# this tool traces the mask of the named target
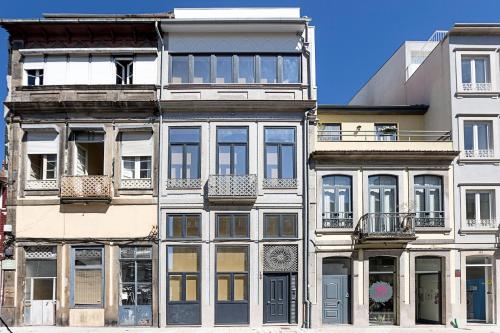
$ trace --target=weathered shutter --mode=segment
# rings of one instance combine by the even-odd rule
[[[152,133],[144,131],[145,132],[122,132],[121,137],[121,152],[122,156],[152,156]]]

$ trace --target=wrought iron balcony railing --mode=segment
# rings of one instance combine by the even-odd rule
[[[353,229],[353,212],[324,212],[322,218],[322,224],[323,228],[328,229]]]
[[[249,200],[254,201],[257,197],[257,179],[256,175],[210,175],[208,182],[208,199],[211,201],[216,201],[220,200],[225,201],[240,200],[247,201]]]
[[[416,239],[414,225],[415,213],[369,213],[365,214],[360,218],[358,226],[359,238],[360,241],[406,241]]]
[[[493,86],[492,83],[485,82],[483,83],[462,83],[462,90],[465,92],[489,92],[493,90]]]
[[[497,220],[493,218],[489,218],[491,219],[467,219],[466,222],[465,229],[472,230],[490,230],[488,229],[496,230],[500,227]]]
[[[99,175],[93,176],[65,176],[61,177],[60,197],[61,201],[110,201],[112,197],[112,182],[110,177]]]
[[[415,221],[415,227],[426,227],[435,228],[433,227],[442,228],[445,226],[444,211],[420,211],[415,213],[414,223]]]
[[[493,158],[494,156],[494,150],[492,149],[478,149],[474,150],[464,150],[463,153],[465,158],[473,158],[484,159]]]

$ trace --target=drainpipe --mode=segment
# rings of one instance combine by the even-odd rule
[[[164,45],[162,36],[158,27],[158,21],[155,21],[155,29],[161,46],[160,55],[160,76],[159,74],[160,90],[158,95],[157,93],[157,104],[159,112],[159,128],[158,132],[159,140],[158,168],[157,185],[157,234],[158,232],[157,239],[158,244],[157,248],[158,270],[157,283],[158,289],[157,312],[158,327],[161,327],[161,317],[160,319],[161,311],[161,282],[162,262],[161,258],[162,236],[162,217],[161,213],[160,200],[162,192],[162,186],[161,182],[162,178],[163,160],[162,156],[163,148],[163,115],[161,106],[161,102],[163,94],[163,65]]]

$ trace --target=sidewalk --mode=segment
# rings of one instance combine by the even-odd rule
[[[186,328],[182,327],[168,328],[146,328],[108,327],[90,328],[68,327],[11,327],[13,333],[104,333],[152,333],[156,332],[181,333],[500,333],[500,328],[497,326],[475,326],[459,329],[439,327],[432,327],[428,326],[415,328],[386,327],[381,327],[357,328],[344,326],[334,327],[318,329],[287,328],[273,327],[254,328],[230,327],[208,328]],[[8,331],[4,328],[0,328],[0,333],[7,333]]]

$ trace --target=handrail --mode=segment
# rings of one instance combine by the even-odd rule
[[[350,141],[430,141],[434,142],[439,141],[451,141],[451,131],[432,131],[410,130],[380,131],[356,131],[334,130],[318,130],[318,141],[323,142]]]

